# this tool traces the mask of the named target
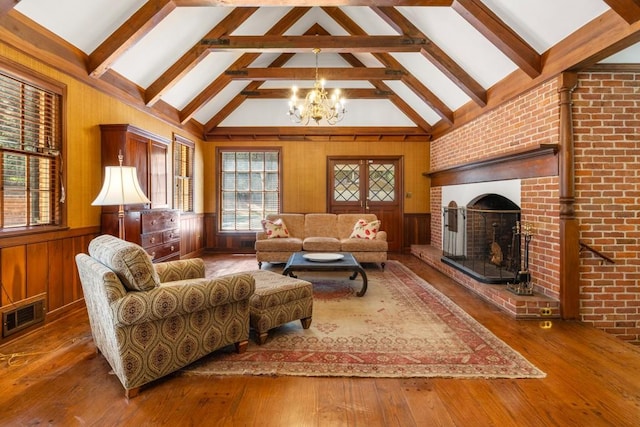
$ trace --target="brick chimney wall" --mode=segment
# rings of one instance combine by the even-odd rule
[[[580,281],[581,285],[581,320],[630,342],[640,345],[640,73],[580,73],[578,86],[572,94],[576,164],[576,213],[580,229],[580,240],[613,259],[615,264],[606,263],[592,253],[581,251]],[[559,100],[557,81],[553,79],[431,143],[431,170],[436,170],[544,144],[557,144],[559,140]],[[559,176],[522,179],[521,188],[521,202],[522,220],[534,224],[534,236],[531,243],[529,264],[536,291],[559,299]],[[432,231],[431,244],[441,250],[442,204],[450,201],[443,201],[441,188],[431,188]]]
[[[581,254],[581,312],[582,320],[632,343],[640,344],[640,73],[623,73],[600,72],[579,74],[579,83],[573,95],[574,143],[576,155],[576,214],[579,220],[581,241],[614,260],[615,264],[608,263],[591,253],[583,250]]]

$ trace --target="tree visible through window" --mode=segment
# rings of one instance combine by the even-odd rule
[[[2,179],[0,194],[1,213],[0,226],[3,230],[45,225],[61,225],[61,205],[64,201],[64,193],[61,186],[62,130],[61,106],[63,90],[50,83],[11,72],[0,70],[0,154],[2,158],[0,165],[0,172]]]
[[[193,212],[193,161],[195,144],[191,141],[178,135],[174,135],[174,145],[173,149],[174,155],[174,159],[173,163],[174,169],[174,189],[173,193],[174,199],[174,209],[178,209],[184,212]]]
[[[234,150],[218,149],[219,167],[219,189],[220,231],[254,231],[262,229],[261,221],[267,214],[280,212],[280,153],[278,149],[268,150]]]

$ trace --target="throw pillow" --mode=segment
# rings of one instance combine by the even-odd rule
[[[286,238],[290,237],[289,232],[286,227],[285,223],[280,219],[274,221],[268,220],[262,220],[262,224],[265,232],[266,232],[268,238]]]
[[[350,238],[371,239],[375,239],[378,231],[380,227],[381,222],[380,220],[376,220],[369,222],[363,219],[359,219],[354,226],[352,233],[351,232]]]

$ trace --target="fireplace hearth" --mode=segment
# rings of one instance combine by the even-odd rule
[[[517,229],[521,213],[519,206],[507,198],[497,194],[485,194],[475,198],[465,206],[460,207],[452,200],[443,210],[443,262],[482,283],[493,284],[504,284],[515,281],[521,268],[521,236]]]

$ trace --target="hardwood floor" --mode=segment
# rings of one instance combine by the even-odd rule
[[[144,387],[137,397],[128,401],[124,397],[124,390],[102,356],[95,352],[84,308],[0,349],[0,425],[113,426],[147,426],[160,425],[185,426],[463,426],[637,426],[640,421],[640,349],[578,322],[554,321],[550,329],[542,329],[538,321],[515,321],[411,255],[392,255],[448,296],[470,314],[547,374],[545,379],[393,379],[226,376],[214,377],[189,377],[175,374]],[[255,257],[244,255],[206,255],[207,272],[216,275],[257,268]]]

